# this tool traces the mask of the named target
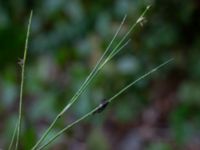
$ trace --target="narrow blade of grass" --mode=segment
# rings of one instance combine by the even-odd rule
[[[118,43],[111,53],[110,56],[114,55],[112,54],[116,55],[113,53],[116,53],[116,51],[120,45],[121,45],[130,34],[133,30],[140,22],[141,18],[144,18],[145,15],[150,8],[150,6],[147,6],[146,8],[140,16],[135,23],[132,24],[132,25],[123,37]]]
[[[122,89],[116,94],[107,101],[110,102],[116,98],[124,92],[129,88],[141,80],[145,78],[151,74],[155,72],[161,68],[162,67],[174,60],[172,57],[171,59],[170,59],[163,63],[159,65],[145,74],[138,78],[136,80],[132,82]]]
[[[160,69],[162,67],[166,65],[172,61],[173,61],[173,57],[172,59],[170,59],[154,68],[148,72],[138,78],[134,81],[129,84],[123,88],[113,96],[106,101],[111,102],[124,92],[129,89],[129,88],[135,84],[148,76],[153,73]],[[100,109],[102,105],[99,105],[89,112],[82,117],[73,122],[61,130],[47,142],[45,144],[38,148],[38,150],[42,150],[43,149],[52,142],[58,137],[70,128],[75,125],[82,121],[93,114],[99,109]]]
[[[115,47],[110,53],[106,59],[105,56],[107,55],[112,44],[115,39],[120,31],[123,24],[125,20],[126,16],[123,19],[120,25],[120,26],[114,36],[110,43],[106,49],[104,53],[92,71],[86,79],[79,89],[75,94],[70,100],[69,102],[60,113],[56,116],[54,120],[51,124],[47,129],[40,139],[38,141],[33,147],[32,150],[35,150],[39,145],[46,137],[57,121],[73,104],[84,91],[91,81],[105,64],[114,56],[121,50],[120,46],[123,47],[124,47],[125,44],[126,46],[126,42],[123,46],[122,44],[128,36],[133,30],[139,22],[140,18],[143,18],[146,13],[150,7],[151,6],[147,6],[143,13],[141,15],[138,19],[130,28],[119,42]]]
[[[20,133],[21,129],[22,111],[23,95],[24,82],[24,78],[25,66],[27,56],[28,46],[28,41],[30,33],[30,29],[32,18],[32,11],[31,11],[29,19],[27,32],[25,46],[23,59],[21,63],[22,70],[21,73],[21,79],[20,92],[19,107],[18,123],[16,134],[16,141],[15,150],[19,149],[18,148],[19,142]]]
[[[121,46],[121,45],[133,30],[140,22],[140,18],[144,18],[144,16],[147,12],[149,10],[150,6],[147,6],[145,10],[144,11],[137,20],[129,29],[119,42],[111,52],[106,59],[101,65],[99,68],[99,70],[111,59],[118,53],[119,53],[124,46],[125,45],[127,45],[130,41],[130,39],[124,44]]]
[[[119,33],[125,21],[126,17],[126,15],[125,15],[119,27],[116,32],[111,41],[107,47],[105,51],[101,57],[98,61],[93,69],[84,82],[78,90],[74,95],[69,102],[64,108],[55,118],[51,124],[47,129],[40,139],[38,141],[33,147],[32,150],[35,150],[38,146],[46,137],[57,121],[71,106],[84,91],[90,82],[92,80],[99,70],[99,67],[105,58],[109,51],[111,46]]]
[[[99,68],[99,71],[102,67],[103,69],[103,66],[117,54],[127,45],[128,45],[128,44],[131,40],[130,39],[121,46],[113,53],[109,54],[109,55],[105,61],[103,62]]]
[[[83,91],[83,88],[84,90],[89,83],[90,83],[92,76],[94,76],[95,72],[98,72],[96,71],[100,69],[98,69],[101,64],[105,58],[105,57],[108,53],[108,50],[109,52],[111,46],[119,33],[125,21],[126,17],[126,15],[125,15],[119,27],[116,32],[111,41],[107,47],[105,51],[97,63],[94,68],[89,75],[85,81],[82,85],[81,87],[73,97],[70,101],[68,105],[62,110],[61,114],[64,114],[62,113],[66,112],[66,110],[70,108],[70,107],[77,99]]]
[[[10,142],[8,150],[11,150],[15,139],[18,126],[18,121],[17,124],[15,126],[11,140],[11,142]]]
[[[130,28],[119,42],[111,52],[109,55],[101,65],[101,60],[103,59],[106,54],[107,53],[104,53],[100,60],[95,67],[97,69],[92,72],[96,75],[95,71],[96,72],[97,72],[101,69],[98,69],[103,67],[101,66],[104,66],[106,62],[107,62],[121,50],[120,46],[128,36],[133,30],[136,26],[136,25],[140,23],[138,20],[140,20],[140,18],[143,18],[145,14],[146,14],[150,7],[151,6],[147,6],[143,13],[141,15],[138,19]],[[72,98],[67,106],[61,111],[60,115],[61,115],[66,112],[66,110],[70,108],[70,107],[77,99],[87,86],[90,82],[92,78],[93,74],[91,74],[91,77],[89,74],[89,78],[86,79],[86,81]],[[112,44],[117,35],[121,28],[121,27],[123,24],[125,20],[125,16],[119,28],[114,37],[111,41],[108,47],[105,52],[107,52]]]

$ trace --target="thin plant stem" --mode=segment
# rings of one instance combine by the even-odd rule
[[[121,42],[125,42],[124,41],[129,35],[138,24],[140,23],[142,17],[143,19],[145,15],[150,8],[152,6],[147,6],[146,8],[140,16],[134,24],[133,22],[133,24],[123,37],[118,43],[115,48],[111,53],[110,56],[114,54],[119,46],[123,43]]]
[[[109,98],[108,102],[111,102],[120,95],[128,89],[135,84],[148,76],[153,73],[160,69],[162,67],[166,65],[174,60],[174,58],[172,58],[163,63],[159,65],[145,74],[141,76],[134,81],[129,84],[118,92],[113,96],[110,98]]]
[[[17,124],[15,126],[11,140],[11,142],[10,142],[8,150],[11,150],[15,139],[18,126],[18,121]]]
[[[21,128],[22,112],[23,95],[24,82],[24,78],[25,66],[27,56],[28,46],[28,41],[30,33],[30,29],[32,18],[32,11],[31,11],[29,19],[27,32],[25,44],[24,53],[23,59],[20,65],[21,65],[22,69],[21,76],[21,80],[20,93],[19,108],[18,122],[16,139],[16,143],[15,150],[19,149],[18,148],[19,143],[19,139]]]
[[[38,146],[45,138],[56,123],[59,118],[66,112],[77,99],[82,93],[86,88],[92,79],[96,75],[99,70],[99,67],[104,59],[105,59],[105,57],[108,53],[110,49],[110,48],[120,31],[125,21],[126,17],[126,15],[125,15],[119,27],[116,32],[111,41],[107,47],[105,51],[101,57],[96,64],[94,68],[88,76],[84,82],[78,90],[74,95],[69,102],[64,108],[55,118],[51,124],[42,136],[38,141],[33,147],[32,150],[35,150]]]
[[[109,61],[117,54],[127,45],[129,45],[127,44],[131,41],[129,38],[129,40],[117,49],[115,53],[113,53],[109,54],[109,55],[106,59],[101,65],[98,69],[101,70],[99,69],[103,68],[104,65]]]
[[[99,109],[100,109],[102,105],[101,104],[99,105],[83,116],[70,124],[61,130],[47,142],[36,150],[41,150],[51,143],[52,142],[58,137],[70,128],[75,125],[82,121],[93,114]],[[129,84],[123,88],[113,96],[106,101],[111,102],[124,92],[129,89],[129,88],[135,84],[148,76],[153,73],[160,69],[162,67],[166,65],[172,61],[173,61],[173,57],[172,59],[170,59],[154,68],[148,72],[138,78],[134,81]]]
[[[94,76],[95,72],[97,72],[98,68],[104,59],[110,49],[111,46],[119,33],[122,27],[122,26],[124,23],[127,16],[125,15],[119,27],[116,32],[111,41],[107,47],[105,51],[99,60],[94,68],[85,81],[82,85],[81,87],[70,101],[68,105],[64,108],[60,114],[62,115],[65,111],[66,113],[66,110],[70,108],[70,107],[77,99],[86,87],[89,83],[92,76]]]
[[[122,22],[116,33],[108,46],[104,53],[100,59],[97,63],[97,64],[90,74],[86,79],[85,81],[79,89],[71,99],[68,104],[69,105],[66,105],[62,111],[56,116],[54,120],[42,136],[38,141],[33,147],[32,150],[35,150],[38,146],[45,138],[53,127],[57,121],[71,106],[78,98],[84,91],[88,85],[95,76],[106,63],[115,55],[120,51],[120,46],[136,26],[136,25],[140,23],[141,18],[143,18],[145,14],[146,14],[150,7],[151,6],[147,6],[143,13],[142,13],[138,19],[130,28],[119,42],[111,52],[107,58],[106,58],[104,62],[102,62],[102,61],[106,55],[113,42],[121,29],[122,26],[125,20],[126,16],[124,17]]]
[[[121,49],[119,47],[129,35],[138,24],[140,23],[142,17],[143,19],[145,15],[150,8],[151,6],[150,5],[146,7],[146,8],[137,20],[130,28],[123,37],[118,43],[114,49],[112,51],[107,58],[102,64],[101,66],[104,66],[107,62],[109,60],[117,54]],[[128,41],[129,43],[129,40]]]

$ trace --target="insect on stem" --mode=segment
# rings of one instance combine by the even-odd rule
[[[77,124],[88,117],[94,114],[102,112],[108,105],[110,103],[120,95],[130,88],[130,87],[134,85],[138,82],[147,77],[151,74],[158,70],[172,61],[173,61],[173,58],[172,58],[152,69],[135,80],[123,88],[118,92],[106,101],[102,103],[98,106],[93,109],[89,112],[75,121],[68,125],[64,128],[61,130],[56,134],[48,141],[36,150],[41,150],[43,149],[52,142],[58,137],[70,128]]]
[[[94,114],[100,113],[105,110],[110,102],[108,100],[104,99],[99,105],[97,110],[96,110],[92,113]]]
[[[92,80],[107,62],[119,52],[129,41],[129,40],[124,44],[123,44],[132,31],[134,31],[135,27],[140,23],[137,22],[133,23],[129,29],[122,38],[116,45],[113,49],[110,49],[111,45],[113,44],[116,37],[120,31],[123,24],[126,18],[126,14],[122,21],[119,28],[118,29],[110,43],[103,54],[100,59],[97,63],[94,68],[91,72],[78,90],[70,100],[68,104],[64,107],[58,115],[50,125],[41,137],[33,147],[31,150],[39,150],[44,148],[66,130],[79,122],[88,116],[94,114],[102,112],[107,107],[110,102],[109,100],[106,101],[101,103],[101,104],[89,113],[69,125],[65,128],[59,132],[52,138],[44,144],[43,145],[41,144],[47,136],[52,129],[56,123],[59,117],[63,116],[63,115],[78,99],[78,98],[85,90],[91,82]],[[140,18],[144,16],[147,12],[150,7],[151,6],[147,6],[146,8],[140,16]]]

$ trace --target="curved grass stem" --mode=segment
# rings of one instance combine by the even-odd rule
[[[35,150],[41,143],[46,137],[54,126],[59,118],[76,102],[78,98],[85,90],[89,84],[92,80],[102,68],[105,64],[121,50],[129,41],[124,44],[122,44],[133,30],[136,26],[136,25],[140,23],[138,20],[144,16],[150,7],[148,6],[147,6],[143,13],[142,13],[138,19],[130,28],[118,43],[111,51],[109,54],[109,52],[110,48],[117,36],[121,29],[122,25],[123,25],[126,18],[126,14],[122,21],[112,40],[111,41],[100,59],[94,68],[88,76],[84,82],[78,90],[70,100],[69,102],[60,113],[56,116],[54,120],[47,129],[42,136],[38,141],[33,147],[31,150]],[[107,57],[105,56],[108,55]]]
[[[65,113],[78,98],[84,91],[91,81],[96,75],[99,71],[100,70],[99,67],[105,60],[106,58],[106,56],[109,52],[111,46],[119,33],[121,29],[123,24],[124,24],[126,17],[126,15],[125,15],[119,27],[116,32],[111,41],[107,47],[105,51],[101,57],[96,64],[94,68],[88,76],[81,86],[71,99],[69,102],[64,108],[56,117],[49,127],[47,129],[40,139],[38,141],[33,147],[32,150],[35,150],[39,145],[46,137],[56,123],[59,118]]]
[[[151,74],[155,72],[172,61],[173,61],[173,57],[172,59],[170,59],[154,68],[148,72],[138,78],[134,81],[129,84],[123,88],[113,96],[106,101],[111,102],[124,92],[130,88],[132,86],[143,79],[147,77]],[[82,121],[93,114],[99,109],[101,108],[101,104],[99,105],[83,116],[70,124],[61,130],[47,142],[36,150],[41,150],[51,143],[52,142],[58,137],[70,128],[75,125]]]

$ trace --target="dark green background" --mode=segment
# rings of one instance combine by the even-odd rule
[[[104,98],[110,97],[127,84],[148,71],[152,68],[170,58],[175,58],[174,62],[163,68],[154,74],[138,83],[116,99],[103,113],[93,116],[73,127],[48,148],[55,150],[169,150],[200,150],[200,144],[200,52],[200,1],[196,0],[101,0],[85,0],[0,0],[0,148],[7,149],[17,118],[19,96],[20,76],[21,69],[17,62],[20,57],[22,59],[28,20],[31,9],[34,9],[25,77],[25,84],[23,110],[23,124],[20,145],[20,149],[30,149],[56,115],[66,104],[83,82],[105,49],[114,34],[124,15],[128,15],[121,34],[117,37],[118,41],[125,32],[137,19],[148,4],[153,5],[146,16],[147,22],[144,26],[138,26],[130,36],[131,40],[130,44],[111,61],[105,67],[75,104],[49,135],[52,136],[60,129],[92,109]]]

